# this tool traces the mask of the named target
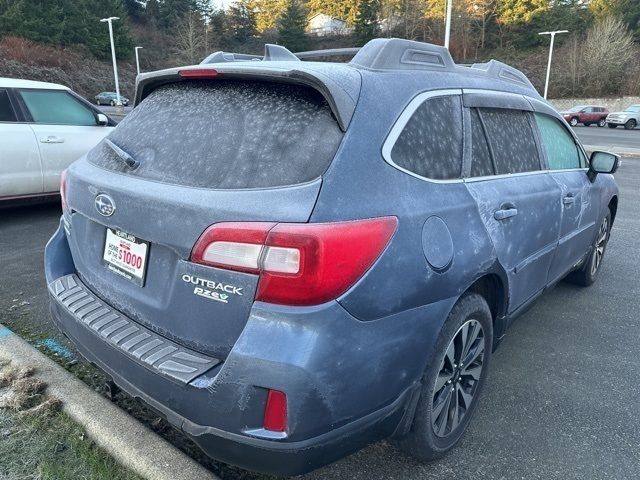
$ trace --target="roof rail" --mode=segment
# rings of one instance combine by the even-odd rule
[[[350,62],[351,65],[370,69],[381,70],[409,69],[413,70],[436,69],[444,70],[453,69],[455,65],[448,49],[444,47],[426,43],[394,38],[387,39],[374,39],[365,44]]]
[[[517,84],[533,90],[535,89],[525,74],[515,68],[495,60],[484,63],[478,63],[471,65],[456,65],[448,49],[441,46],[420,42],[395,38],[381,38],[371,40],[361,48],[343,48],[309,51],[293,53],[281,45],[265,44],[265,52],[264,56],[224,52],[220,51],[212,54],[203,60],[200,64],[221,63],[243,61],[296,61],[321,57],[354,56],[348,64],[357,68],[364,68],[374,70],[426,70],[456,72],[460,73],[469,72],[488,76]]]

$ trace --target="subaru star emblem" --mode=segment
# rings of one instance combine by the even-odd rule
[[[113,200],[109,195],[103,194],[98,194],[95,199],[95,206],[97,210],[101,215],[106,216],[110,216],[114,213],[115,209],[115,204]]]

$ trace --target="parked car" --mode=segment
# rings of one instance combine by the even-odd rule
[[[106,105],[117,106],[117,94],[114,92],[102,92],[95,96],[95,100],[97,105]],[[128,106],[129,102],[129,98],[120,95],[120,101],[123,106]]]
[[[631,130],[640,125],[640,104],[639,104],[629,106],[624,112],[615,112],[608,115],[606,121],[609,128],[615,128],[620,125],[623,125],[626,130]]]
[[[570,125],[574,127],[580,124],[587,126],[594,124],[596,124],[600,127],[604,127],[606,124],[606,118],[609,113],[606,107],[596,106],[576,106],[566,111],[560,113]]]
[[[618,205],[618,190],[613,177],[619,157],[598,151],[589,160],[573,132],[520,71],[495,61],[470,67],[456,66],[444,47],[397,39],[377,39],[366,44],[348,64],[301,62],[283,47],[267,46],[263,61],[233,61],[234,54],[220,54],[214,64],[176,68],[138,76],[135,115],[127,116],[105,140],[69,168],[61,187],[65,200],[61,225],[46,247],[45,267],[54,321],[90,361],[106,371],[122,389],[152,405],[212,457],[249,469],[289,476],[311,470],[383,438],[393,437],[405,451],[424,461],[440,457],[458,443],[473,414],[490,365],[492,352],[513,320],[545,291],[568,274],[575,283],[588,286],[597,279]]]
[[[58,194],[61,172],[100,141],[113,129],[114,122],[81,97],[63,85],[26,80],[0,78],[0,204],[5,204],[9,200],[21,200]]]

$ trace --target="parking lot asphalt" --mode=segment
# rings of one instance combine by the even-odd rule
[[[334,464],[311,473],[304,479],[617,479],[638,479],[640,469],[640,255],[640,158],[625,159],[616,176],[621,189],[619,210],[601,272],[596,284],[589,288],[581,288],[562,282],[540,298],[528,312],[515,322],[494,356],[490,373],[477,413],[459,447],[442,460],[429,464],[421,464],[397,451],[390,443],[380,442]],[[49,319],[45,284],[42,271],[42,259],[45,242],[57,226],[60,210],[55,204],[0,211],[0,323],[52,336],[55,330]],[[222,478],[240,478],[231,469],[229,475],[221,474]]]
[[[574,127],[575,132],[584,145],[591,145],[603,147],[618,147],[636,149],[640,149],[640,127],[633,130],[626,130],[622,127],[611,129],[607,127],[601,128],[593,125],[589,127],[581,126]]]

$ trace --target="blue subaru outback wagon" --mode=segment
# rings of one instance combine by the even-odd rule
[[[63,217],[46,250],[46,274],[54,321],[88,359],[109,374],[121,388],[151,405],[216,459],[256,471],[293,475],[324,465],[382,438],[393,438],[405,450],[425,462],[443,455],[459,441],[475,410],[494,349],[512,320],[543,292],[568,275],[575,282],[588,286],[597,278],[618,205],[618,190],[612,176],[619,164],[616,156],[598,151],[589,158],[561,116],[542,99],[522,72],[496,61],[470,66],[455,65],[446,48],[392,38],[369,41],[347,64],[303,61],[283,48],[268,45],[262,58],[218,52],[200,65],[139,75],[134,109],[106,139],[68,169],[62,183]]]

